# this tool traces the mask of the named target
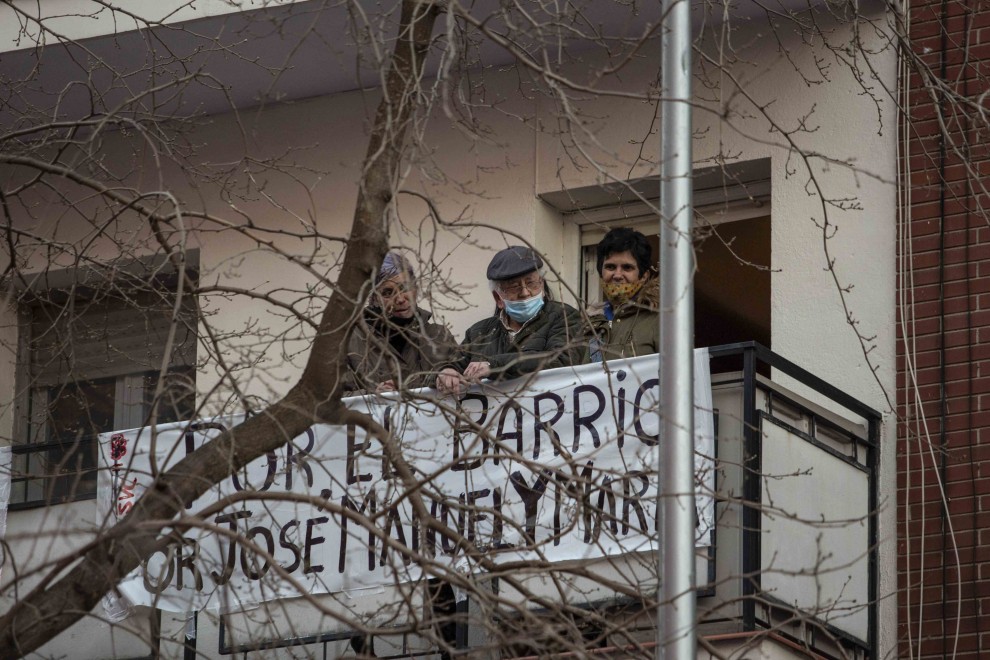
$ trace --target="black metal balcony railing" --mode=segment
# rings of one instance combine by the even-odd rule
[[[817,639],[829,638],[827,646],[843,645],[847,648],[839,654],[846,655],[851,649],[871,658],[877,657],[877,609],[878,587],[877,549],[878,466],[881,413],[756,342],[746,342],[709,348],[713,362],[728,363],[728,368],[741,370],[743,425],[742,490],[741,624],[744,631],[773,628],[778,621],[772,616],[775,611],[787,618],[793,618],[795,607],[776,598],[764,588],[767,558],[762,546],[766,533],[765,526],[768,503],[765,490],[770,482],[764,468],[768,421],[787,427],[775,419],[775,409],[785,407],[802,415],[808,420],[808,430],[788,429],[792,437],[800,439],[836,465],[846,465],[851,474],[863,474],[868,502],[861,504],[859,521],[867,527],[865,547],[851,549],[852,554],[866,558],[867,602],[857,604],[851,616],[866,614],[865,625],[856,626],[866,634],[850,634],[848,626],[837,626],[811,614],[811,628],[821,632]],[[864,422],[865,433],[862,437],[836,422],[835,417],[774,387],[772,381],[760,377],[767,367],[773,371],[774,378],[785,376]],[[805,497],[836,497],[843,486],[837,482],[832,493],[806,493]],[[803,645],[815,647],[814,634],[796,640]],[[848,520],[847,525],[855,525],[857,520]],[[758,405],[757,396],[762,396],[762,404]],[[809,527],[808,534],[819,533]]]

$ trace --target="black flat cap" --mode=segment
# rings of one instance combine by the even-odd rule
[[[498,252],[492,259],[487,270],[487,279],[492,280],[505,280],[529,273],[543,267],[543,261],[532,249],[522,246],[511,246]]]

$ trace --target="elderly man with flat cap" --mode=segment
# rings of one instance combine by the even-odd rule
[[[580,313],[568,305],[552,300],[542,273],[543,261],[532,249],[521,246],[512,246],[498,252],[488,266],[487,275],[496,307],[494,315],[476,323],[467,330],[456,361],[442,370],[437,377],[437,387],[441,392],[458,394],[464,384],[485,379],[500,380],[514,378],[543,369],[580,364],[583,359],[585,332]]]

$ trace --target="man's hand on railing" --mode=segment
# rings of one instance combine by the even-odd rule
[[[380,394],[386,392],[391,392],[396,390],[395,382],[391,379],[378,383],[376,387],[376,393]]]
[[[489,377],[491,373],[491,366],[489,362],[471,362],[465,370],[464,375],[465,380],[472,382],[480,381],[481,379]]]
[[[472,383],[476,383],[491,375],[491,366],[489,362],[477,361],[468,364],[463,375],[454,369],[449,367],[441,370],[437,377],[436,386],[441,393],[459,395],[462,389]]]
[[[443,394],[450,394],[459,395],[461,390],[462,384],[466,384],[461,374],[453,368],[447,367],[440,371],[436,380],[436,388]]]

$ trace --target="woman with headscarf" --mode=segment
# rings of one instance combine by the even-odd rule
[[[375,279],[375,288],[370,301],[352,332],[348,345],[348,381],[345,385],[345,395],[394,391],[432,385],[437,368],[448,361],[456,346],[456,342],[445,326],[430,321],[431,313],[418,307],[415,273],[409,262],[398,253],[390,252],[386,256]]]

